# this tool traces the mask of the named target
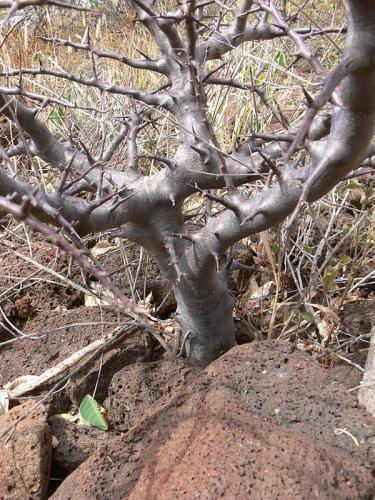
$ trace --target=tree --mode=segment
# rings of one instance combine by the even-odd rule
[[[157,60],[144,55],[139,59],[132,59],[121,53],[101,50],[91,44],[59,39],[45,41],[88,53],[92,60],[93,75],[88,77],[45,66],[44,60],[36,67],[5,68],[1,75],[6,78],[19,77],[18,85],[0,87],[0,105],[2,113],[18,126],[21,137],[19,145],[2,152],[3,164],[0,169],[0,194],[3,198],[2,209],[11,211],[8,196],[14,205],[23,203],[23,209],[12,213],[22,218],[31,214],[41,221],[63,228],[73,243],[80,244],[77,237],[115,228],[117,236],[131,240],[145,248],[171,283],[177,302],[177,314],[187,355],[205,365],[235,344],[233,317],[234,300],[226,285],[226,277],[235,264],[230,249],[236,242],[281,223],[291,214],[287,227],[292,226],[303,203],[318,200],[375,151],[372,141],[375,130],[375,5],[373,0],[347,0],[348,27],[342,61],[328,74],[308,45],[308,39],[338,30],[294,27],[299,11],[285,1],[276,3],[271,0],[243,0],[236,2],[182,0],[165,8],[150,0],[132,0],[136,20],[144,24],[160,52]],[[307,62],[322,84],[313,97],[305,91],[307,109],[299,127],[292,130],[283,114],[276,115],[286,130],[268,135],[252,133],[229,154],[220,143],[210,119],[207,91],[212,85],[245,89],[267,102],[254,74],[249,84],[220,76],[223,68],[230,60],[218,65],[214,63],[249,42],[289,37],[296,50],[296,57]],[[137,103],[116,137],[94,158],[85,145],[73,139],[70,143],[54,136],[37,114],[44,105],[66,106],[67,102],[57,96],[47,98],[26,89],[22,79],[28,75],[46,75],[113,94],[128,96]],[[167,116],[178,132],[178,143],[173,156],[147,155],[161,167],[154,173],[146,175],[138,148],[140,132],[153,125],[158,116]],[[155,73],[162,77],[162,85],[155,92],[102,81],[97,75],[96,61],[102,58],[114,59],[130,67]],[[46,192],[40,185],[37,190],[17,173],[13,159],[26,151],[32,157],[37,156],[61,171],[61,176],[53,192]],[[198,192],[207,198],[201,230],[192,232],[187,228],[186,201]],[[111,169],[108,164],[123,140],[127,145],[127,161],[117,169]],[[22,98],[41,102],[41,107],[35,110],[21,102]],[[328,103],[332,104],[332,118],[318,112]],[[261,190],[255,183],[268,174],[268,186]],[[220,260],[225,254],[228,258],[220,270]],[[13,9],[24,6],[12,2]]]

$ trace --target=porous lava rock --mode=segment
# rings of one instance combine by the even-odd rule
[[[135,363],[125,367],[113,376],[109,389],[109,396],[104,404],[110,415],[111,423],[116,430],[123,432],[127,431],[137,423],[143,416],[150,406],[160,399],[165,393],[172,393],[193,379],[194,375],[201,369],[195,366],[189,366],[184,360],[180,359],[173,360],[168,359],[147,363]]]
[[[53,450],[52,457],[55,466],[57,464],[66,471],[70,472],[77,468],[82,463],[99,447],[104,445],[117,434],[113,432],[105,432],[97,428],[86,425],[82,425],[68,420],[59,415],[52,415],[48,421],[53,435],[56,439],[56,445]]]
[[[373,419],[358,406],[356,399],[345,387],[331,378],[328,371],[321,367],[306,354],[296,350],[289,342],[254,342],[234,348],[208,367],[191,383],[178,390],[166,394],[146,411],[140,421],[127,434],[117,437],[99,449],[66,479],[53,495],[52,499],[167,499],[218,498],[291,499],[372,498],[375,487],[374,471],[375,457],[375,428]]]
[[[41,500],[47,498],[47,491],[50,472],[52,446],[51,439],[51,432],[47,422],[47,411],[43,405],[36,406],[36,401],[28,401],[13,408],[7,414],[0,417],[0,498],[10,500],[30,499]]]

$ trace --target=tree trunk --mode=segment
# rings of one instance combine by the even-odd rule
[[[360,389],[358,395],[359,402],[364,406],[371,415],[375,417],[375,322],[372,327],[370,345],[369,351],[366,364],[365,370]]]
[[[195,287],[194,281],[187,279],[175,287],[175,294],[177,302],[177,317],[182,330],[183,336],[186,340],[185,345],[187,357],[203,365],[207,365],[236,344],[234,333],[233,309],[235,300],[223,282],[217,276],[206,286]]]
[[[147,220],[142,221],[143,225],[140,229],[133,227],[133,232],[128,230],[127,237],[142,245],[157,264],[161,272],[170,282],[174,292],[177,304],[176,318],[182,331],[182,339],[179,341],[184,343],[187,357],[203,365],[207,365],[236,344],[234,333],[233,309],[236,301],[217,271],[216,261],[213,256],[203,264],[198,255],[191,261],[185,260],[185,255],[192,242],[183,239],[175,238],[168,245],[164,244],[166,234],[182,234],[184,230],[183,222],[178,217],[164,216],[156,210]]]

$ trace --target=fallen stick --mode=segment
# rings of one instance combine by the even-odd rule
[[[16,399],[43,385],[63,373],[76,364],[88,355],[96,351],[102,350],[110,344],[121,337],[125,333],[129,332],[131,325],[128,326],[116,328],[116,329],[102,338],[95,341],[76,352],[53,367],[48,369],[38,376],[32,375],[21,376],[10,382],[4,386],[4,390],[8,392],[8,399]]]

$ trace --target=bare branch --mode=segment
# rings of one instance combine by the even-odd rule
[[[282,29],[294,42],[298,49],[297,56],[304,58],[314,70],[316,74],[321,75],[325,72],[324,68],[320,62],[311,52],[304,42],[304,38],[299,35],[295,30],[291,29],[275,6],[272,0],[269,0],[269,5],[262,1],[257,1],[262,10],[271,14],[274,18],[278,27],[282,28]]]
[[[237,31],[232,27],[223,32],[218,32],[214,31],[211,36],[207,40],[200,43],[197,48],[198,59],[201,65],[206,61],[216,59],[221,59],[222,56],[245,42],[255,40],[268,40],[282,36],[286,36],[283,30],[264,21],[256,27],[246,27],[246,29],[240,32]]]
[[[107,111],[90,106],[82,106],[76,103],[72,103],[64,99],[60,99],[52,96],[47,96],[27,91],[27,90],[21,87],[0,87],[0,94],[11,96],[22,96],[41,103],[40,110],[52,104],[58,104],[67,108],[80,109],[90,111],[94,111],[100,113],[106,113]]]
[[[160,106],[168,108],[170,104],[170,100],[169,96],[157,92],[151,93],[99,81],[96,77],[87,78],[67,73],[63,71],[39,67],[41,68],[32,68],[10,69],[6,71],[0,72],[0,76],[7,77],[25,75],[45,75],[52,76],[83,85],[96,88],[102,91],[114,94],[130,96],[137,100],[141,101],[147,104],[155,106]]]
[[[218,58],[249,40],[268,40],[278,37],[289,37],[314,71],[321,77],[325,70],[305,42],[308,38],[324,34],[336,28],[322,29],[308,17],[311,28],[294,28],[297,15],[304,12],[305,2],[292,19],[286,17],[286,2],[258,1],[253,9],[253,0],[197,2],[193,0],[181,0],[174,12],[162,12],[163,4],[152,0],[133,0],[137,16],[152,36],[161,55],[159,61],[129,59],[120,53],[101,50],[90,43],[77,43],[58,38],[43,40],[86,52],[92,60],[92,77],[53,68],[18,68],[0,73],[12,84],[12,77],[19,77],[18,94],[27,95],[23,87],[23,75],[45,75],[110,93],[129,96],[143,103],[143,107],[163,118],[163,129],[140,135],[142,128],[150,122],[131,99],[132,116],[123,119],[123,110],[117,112],[124,124],[117,136],[106,146],[106,115],[94,115],[87,125],[86,132],[70,138],[74,148],[55,138],[34,111],[2,95],[0,101],[4,115],[17,124],[21,133],[21,143],[8,150],[14,156],[27,149],[60,169],[63,173],[55,193],[33,192],[33,187],[17,177],[14,160],[1,150],[4,166],[0,171],[0,196],[14,196],[5,202],[25,207],[25,199],[34,201],[20,215],[19,208],[10,210],[18,217],[39,219],[65,229],[74,241],[75,232],[81,234],[122,227],[115,235],[136,241],[154,258],[163,274],[170,280],[178,305],[176,314],[186,343],[186,353],[205,364],[235,344],[233,317],[234,300],[220,275],[220,258],[235,242],[280,223],[305,200],[310,202],[322,196],[355,168],[362,166],[356,173],[360,175],[372,166],[370,145],[375,129],[375,8],[373,0],[347,0],[349,25],[343,61],[324,81],[322,91],[313,96],[304,91],[308,109],[299,128],[295,126],[298,111],[286,114],[273,99],[277,93],[269,97],[259,84],[238,82],[235,72],[223,77],[222,66],[213,70],[203,68],[207,60]],[[223,144],[219,142],[223,123],[214,123],[222,115],[235,121],[231,111],[247,105],[250,99],[240,103],[230,97],[230,111],[221,112],[221,94],[213,114],[207,108],[216,96],[206,95],[207,85],[216,84],[226,88],[238,88],[252,93],[254,109],[240,108],[250,122],[245,130],[257,129],[258,123],[270,124],[270,132],[246,133],[241,122],[230,140],[227,131],[230,121],[226,120]],[[156,71],[168,77],[160,89],[153,92],[100,81],[98,58],[108,58],[137,68]],[[111,159],[124,140],[128,142],[119,152],[127,154],[127,160],[110,170],[103,162]],[[99,149],[87,142],[87,136],[100,127],[102,137],[102,154],[90,153]],[[141,157],[158,161],[156,172],[145,176],[140,162]],[[195,207],[195,201],[202,203],[201,196],[196,195],[191,210],[187,198],[199,192],[209,199],[203,209]],[[185,212],[195,214],[198,230],[193,235],[185,224],[188,217]],[[331,100],[334,106],[332,120],[316,114]],[[85,190],[92,191],[93,196],[71,196]],[[231,254],[226,269],[234,267]],[[53,101],[39,98],[43,106]],[[162,141],[166,130],[170,141]],[[258,103],[265,108],[260,114]]]
[[[38,119],[33,111],[17,101],[12,100],[0,94],[0,108],[2,113],[8,118],[16,123],[32,140],[35,148],[33,152],[48,162],[58,167],[68,165],[73,156],[75,160],[71,166],[73,170],[80,172],[86,171],[90,166],[87,157],[83,154],[76,151],[68,145],[56,140],[45,124]],[[88,178],[94,182],[97,178],[97,174],[93,172],[92,176]]]
[[[270,23],[265,19],[255,26],[248,26],[245,22],[250,12],[249,10],[243,12],[243,18],[239,13],[235,20],[242,20],[238,24],[234,22],[231,27],[222,32],[216,29],[208,27],[212,34],[208,39],[200,43],[197,48],[198,59],[201,65],[207,60],[219,59],[228,52],[240,46],[245,42],[252,41],[272,40],[273,39],[288,36],[287,31],[280,26]],[[303,43],[305,39],[329,33],[335,33],[342,32],[341,28],[332,28],[323,29],[299,28],[293,31],[293,35]]]
[[[81,50],[89,52],[99,58],[106,58],[118,61],[128,66],[138,69],[144,69],[154,71],[159,73],[166,74],[165,64],[163,60],[156,61],[152,61],[148,59],[143,60],[130,58],[117,52],[101,50],[91,46],[90,44],[81,44],[73,42],[69,40],[57,38],[42,37],[38,37],[43,41],[51,43],[56,46],[61,46],[70,47],[76,50]]]
[[[107,147],[103,153],[101,158],[103,162],[109,162],[117,150],[120,145],[125,139],[128,134],[129,130],[129,126],[128,123],[124,123],[121,127],[119,134],[109,143]]]
[[[49,5],[59,7],[65,9],[70,9],[79,11],[92,12],[92,9],[85,7],[79,5],[62,2],[58,0],[0,0],[0,9],[9,8],[13,11],[19,10],[29,6],[42,6]]]
[[[281,222],[293,211],[303,193],[308,201],[313,201],[327,192],[342,179],[366,157],[375,129],[375,95],[373,91],[375,79],[375,53],[374,49],[375,17],[369,14],[375,12],[375,5],[369,0],[358,2],[349,0],[350,15],[349,32],[344,54],[344,61],[354,61],[348,66],[349,72],[342,80],[340,92],[341,107],[336,110],[333,116],[331,131],[317,165],[302,169],[289,166],[283,171],[283,181],[249,199],[241,206],[242,223],[231,211],[226,211],[207,224],[194,246],[194,252],[190,252],[188,258],[188,266],[197,266],[198,260],[203,271],[207,272],[207,266],[215,267],[212,255],[221,255],[238,240],[250,235],[264,230]]]

